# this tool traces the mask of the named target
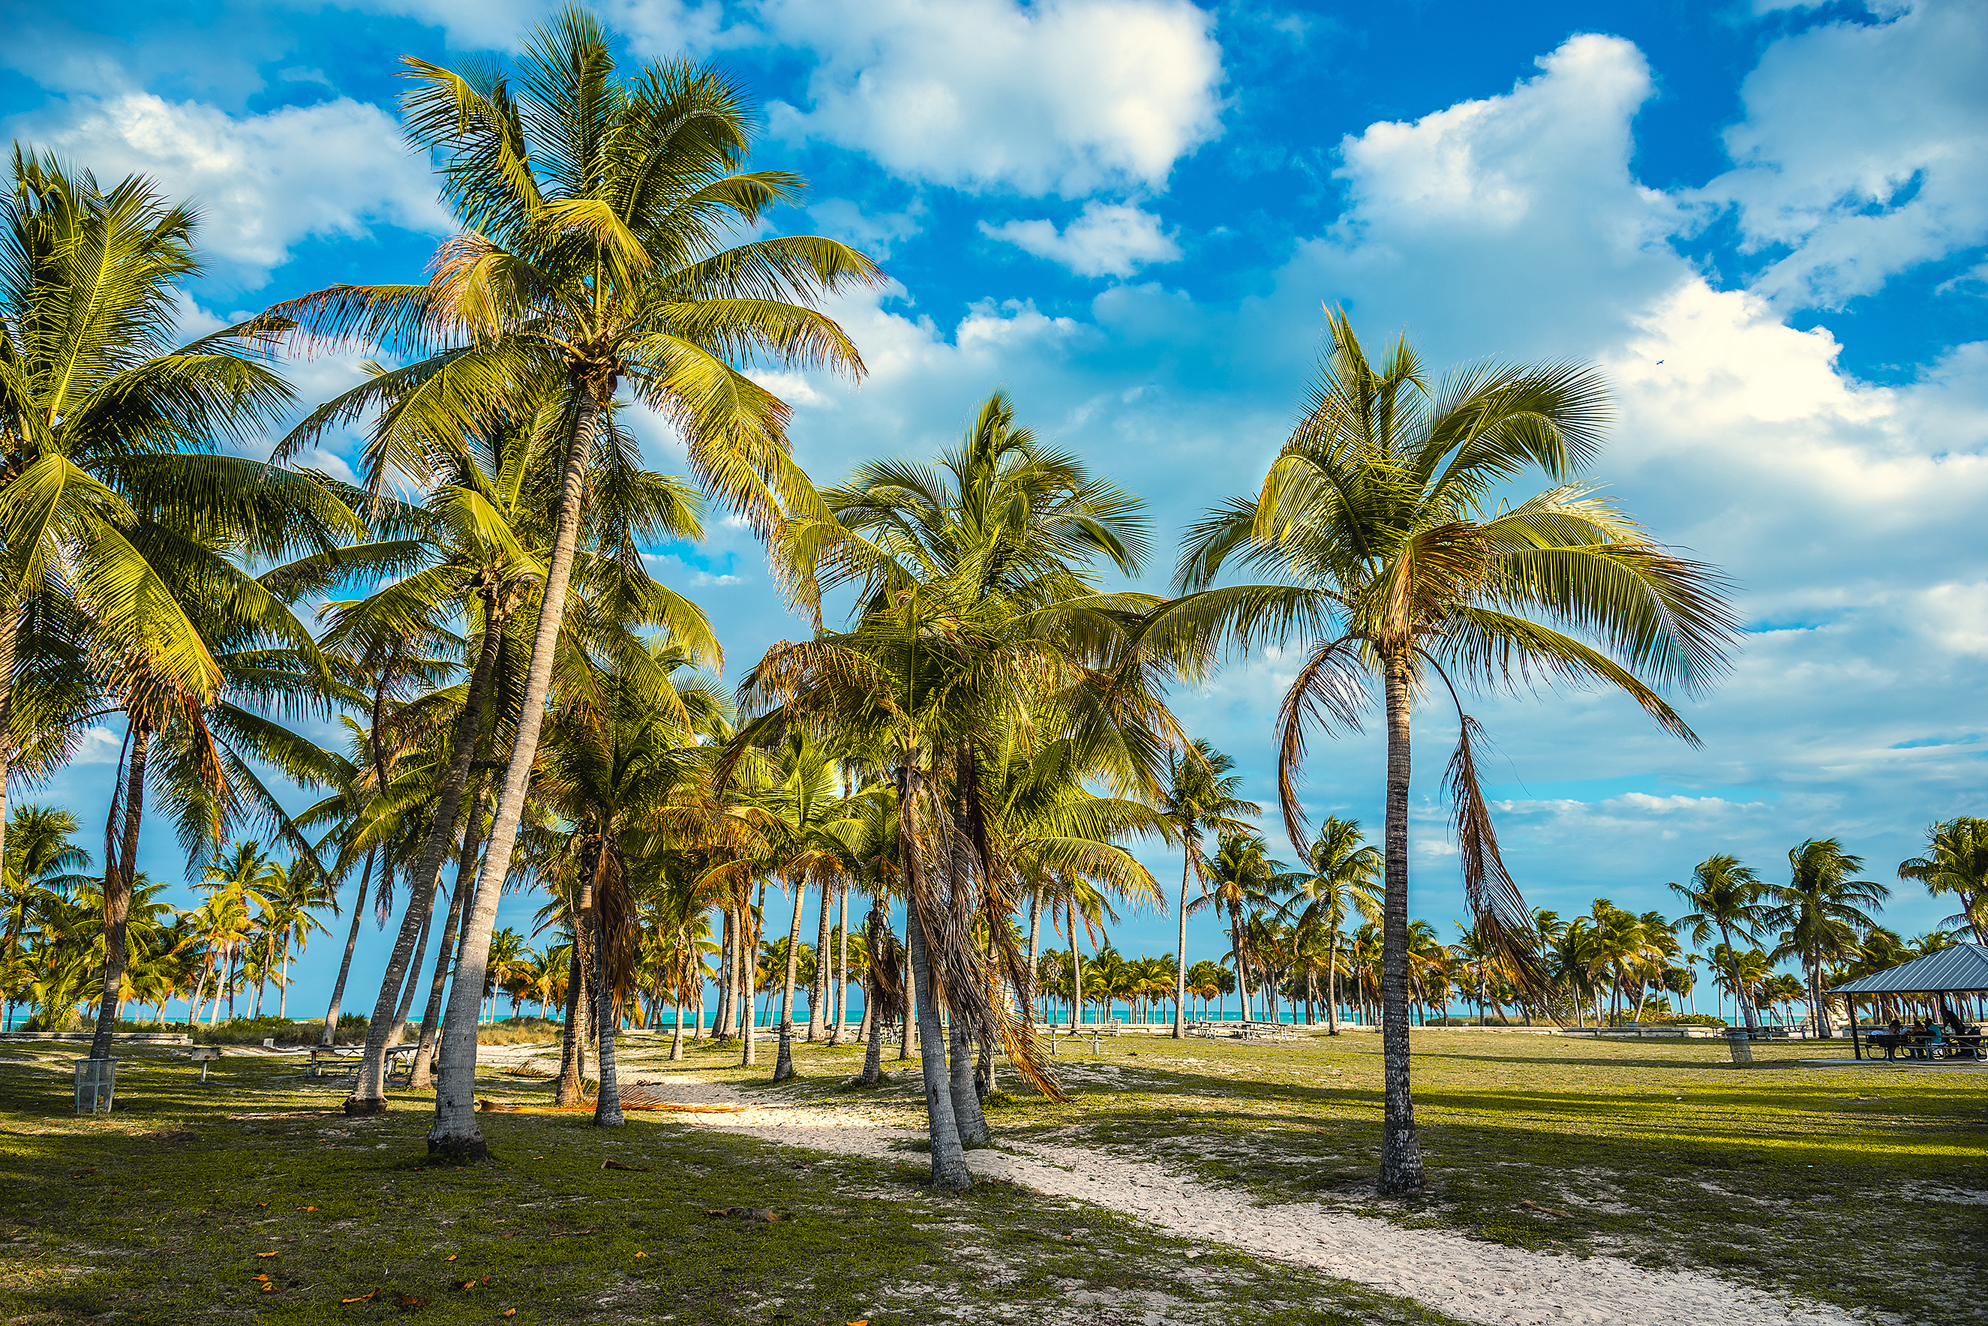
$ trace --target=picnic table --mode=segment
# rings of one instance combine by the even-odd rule
[[[1938,1036],[1922,1032],[1905,1031],[1894,1033],[1887,1032],[1870,1033],[1865,1039],[1871,1047],[1884,1048],[1887,1061],[1895,1059],[1897,1050],[1905,1050],[1909,1059],[1923,1061],[1966,1058],[1979,1060],[1983,1057],[1982,1036],[1978,1031],[1970,1034],[1944,1033]]]
[[[310,1049],[306,1064],[306,1077],[321,1077],[334,1065],[351,1065],[355,1068],[363,1058],[363,1046],[320,1047]],[[410,1081],[415,1061],[413,1057],[420,1050],[418,1043],[387,1048],[385,1053],[386,1075],[389,1080],[397,1073],[404,1073]]]

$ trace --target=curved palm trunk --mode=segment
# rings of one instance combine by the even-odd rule
[[[347,1114],[364,1115],[384,1112],[385,1051],[400,1040],[410,999],[404,997],[391,1025],[384,1020],[392,1006],[390,992],[406,984],[411,995],[413,984],[410,961],[419,969],[411,933],[418,926],[425,946],[443,857],[457,838],[462,802],[502,633],[487,621],[464,703],[454,728],[450,764],[436,802],[434,817],[410,882],[409,905],[377,998],[352,1096],[344,1103]],[[482,972],[477,977],[480,992]]]
[[[862,1085],[873,1085],[881,1079],[881,1019],[875,1016],[875,1003],[873,991],[873,978],[866,976],[863,984],[865,1000],[864,1019],[865,1042],[866,1046],[864,1066],[858,1080]]]
[[[1035,985],[1040,954],[1039,941],[1040,937],[1041,909],[1040,891],[1039,887],[1031,893],[1030,914],[1029,953],[1026,977],[1027,987],[1017,992],[1022,1015],[1031,1024],[1035,1019]]]
[[[756,1067],[756,1033],[758,1017],[757,961],[764,914],[766,883],[762,879],[759,895],[759,906],[751,913],[742,915],[740,951],[741,967],[741,993],[740,1008],[743,1024],[743,1049],[741,1067]]]
[[[132,737],[123,804],[123,823],[118,826],[120,843],[117,859],[108,861],[104,879],[105,967],[100,1008],[88,1057],[95,1060],[109,1057],[127,954],[127,928],[130,900],[135,874],[135,853],[143,810],[144,782],[150,734],[141,727]]]
[[[1410,777],[1410,690],[1407,658],[1388,659],[1385,680],[1388,733],[1385,820],[1385,888],[1383,904],[1383,957],[1381,1026],[1384,1058],[1385,1101],[1379,1188],[1384,1195],[1416,1191],[1426,1183],[1414,1118],[1410,1084],[1409,994],[1407,941],[1408,839],[1408,804]]]
[[[1191,876],[1194,847],[1190,839],[1184,843],[1183,872],[1179,895],[1175,999],[1176,1009],[1172,1034],[1173,1039],[1184,1039],[1187,962],[1186,955],[1188,890]]]
[[[785,972],[782,986],[778,1030],[778,1050],[773,1081],[779,1082],[795,1076],[792,1062],[793,1010],[798,964],[798,940],[806,892],[806,884],[796,879],[794,886],[794,904],[787,949]]]
[[[429,1151],[451,1161],[485,1159],[489,1153],[477,1122],[474,1096],[478,1018],[494,924],[522,813],[545,710],[577,543],[588,456],[603,396],[595,393],[602,388],[610,395],[613,384],[581,383],[573,431],[567,450],[541,606],[513,748],[498,802],[491,836],[481,872],[443,1027],[435,1121],[429,1134]]]
[[[474,882],[478,860],[484,780],[480,779],[471,797],[450,908],[438,951],[423,1018],[421,1035],[409,1084],[412,1089],[428,1090],[433,1086],[432,1055],[439,1039],[441,1010],[452,958],[460,936],[461,921],[468,911],[466,901]]]
[[[1721,922],[1720,929],[1727,956],[1730,973],[1732,977],[1736,1003],[1747,1028],[1751,1031],[1757,1028],[1758,1022],[1751,1000],[1747,998],[1728,928]]]

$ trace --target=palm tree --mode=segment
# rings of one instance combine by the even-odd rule
[[[1378,920],[1381,904],[1373,889],[1384,869],[1380,851],[1364,842],[1358,821],[1328,815],[1305,854],[1304,868],[1284,909],[1300,907],[1294,923],[1301,936],[1300,948],[1309,936],[1322,930],[1327,938],[1326,954],[1328,1034],[1337,1036],[1338,960],[1342,926],[1349,915],[1356,912],[1365,920]]]
[[[1716,932],[1729,963],[1735,955],[1734,935],[1756,944],[1768,910],[1762,901],[1768,886],[1731,854],[1715,854],[1694,867],[1692,884],[1667,883],[1694,911],[1677,919],[1678,929],[1689,927],[1693,942],[1704,947]],[[1737,1000],[1745,1024],[1750,1030],[1758,1024],[1752,1004],[1741,994]],[[1746,987],[1736,972],[1729,970],[1727,988],[1743,991]]]
[[[1968,926],[1979,944],[1988,944],[1988,818],[1961,817],[1933,824],[1928,830],[1929,854],[1899,863],[1898,878],[1918,880],[1935,896],[1952,895],[1960,901],[1960,911],[1940,922],[1942,926]]]
[[[1259,835],[1245,830],[1225,832],[1219,839],[1217,854],[1208,865],[1209,878],[1205,893],[1189,905],[1192,912],[1212,907],[1226,916],[1237,974],[1241,977],[1244,1019],[1250,1016],[1249,968],[1260,966],[1248,925],[1251,914],[1262,909],[1279,907],[1278,895],[1296,882],[1282,864],[1270,857],[1267,842]]]
[[[197,218],[187,206],[169,206],[148,179],[132,175],[111,187],[15,144],[11,189],[0,204],[0,497],[5,552],[0,571],[0,785],[24,750],[46,744],[52,715],[16,704],[35,669],[23,667],[24,630],[75,611],[88,621],[82,633],[98,647],[145,654],[152,672],[176,690],[204,698],[221,680],[206,644],[161,575],[155,558],[172,550],[133,541],[135,523],[166,510],[195,511],[208,519],[260,510],[258,554],[270,555],[305,532],[324,537],[349,525],[311,480],[241,458],[211,455],[219,439],[248,440],[289,401],[289,390],[262,360],[280,323],[256,319],[174,347],[179,285],[201,270],[192,242]]]
[[[30,804],[15,806],[9,813],[4,849],[4,869],[0,869],[0,906],[5,908],[4,935],[0,935],[0,998],[6,1002],[7,1016],[0,1029],[11,1030],[12,1005],[32,981],[33,964],[23,961],[22,938],[39,911],[53,899],[73,896],[91,882],[82,872],[90,869],[91,855],[70,840],[79,827],[73,813],[65,809]]]
[[[1248,827],[1243,817],[1253,818],[1261,813],[1261,805],[1241,798],[1242,777],[1234,772],[1234,758],[1215,750],[1206,740],[1197,740],[1185,751],[1168,753],[1164,796],[1159,807],[1160,817],[1183,847],[1184,863],[1178,906],[1175,994],[1176,1006],[1173,1039],[1185,1037],[1186,935],[1189,879],[1200,878],[1206,886],[1206,864],[1201,845],[1206,835],[1245,831]]]
[[[1824,965],[1855,953],[1860,937],[1876,923],[1864,908],[1880,909],[1890,891],[1883,884],[1850,878],[1864,866],[1863,858],[1845,853],[1838,839],[1807,840],[1789,851],[1791,882],[1772,891],[1776,904],[1763,914],[1763,924],[1781,930],[1774,960],[1795,956],[1803,965],[1808,981],[1808,993],[1818,1038],[1829,1039],[1833,1034],[1822,985]]]
[[[589,471],[605,440],[596,424],[622,387],[675,422],[700,481],[766,530],[785,505],[807,508],[814,496],[785,449],[786,406],[736,367],[738,359],[862,372],[856,349],[818,303],[840,289],[881,279],[868,259],[833,240],[787,237],[728,243],[801,189],[790,173],[741,171],[749,148],[749,108],[739,91],[713,70],[667,61],[618,78],[608,33],[585,11],[567,7],[526,38],[519,86],[482,63],[457,73],[410,57],[404,106],[411,143],[440,158],[444,193],[463,231],[443,245],[426,285],[331,287],[278,309],[318,344],[369,341],[413,353],[416,361],[322,410],[292,437],[293,446],[414,383],[425,387],[411,407],[442,435],[458,433],[463,420],[511,410],[520,385],[538,399],[559,399],[558,496],[527,685],[481,875],[445,1024],[434,1148],[455,1155],[486,1155],[473,1100],[475,1020],[495,912],[522,814],[555,659]]]
[[[1387,728],[1383,1030],[1387,1085],[1380,1188],[1389,1194],[1418,1189],[1424,1181],[1409,1083],[1407,863],[1411,700],[1417,688],[1433,684],[1452,697],[1458,680],[1496,687],[1537,675],[1560,675],[1624,690],[1669,731],[1696,740],[1651,684],[1696,688],[1716,676],[1735,627],[1714,572],[1664,549],[1589,487],[1566,479],[1597,455],[1607,414],[1601,378],[1578,365],[1462,369],[1434,387],[1404,340],[1379,364],[1371,363],[1343,313],[1334,313],[1332,350],[1314,383],[1307,411],[1254,499],[1233,499],[1189,531],[1176,578],[1187,594],[1168,611],[1167,629],[1200,642],[1230,638],[1243,648],[1301,637],[1312,643],[1279,715],[1279,791],[1288,833],[1301,850],[1306,838],[1296,785],[1309,728],[1318,721],[1356,722],[1371,678],[1382,686]],[[1530,948],[1527,910],[1502,864],[1474,765],[1475,720],[1464,714],[1450,769],[1465,888],[1475,919],[1521,954]],[[1231,556],[1284,574],[1285,584],[1207,590]],[[1557,485],[1515,506],[1491,503],[1507,484],[1536,467]]]

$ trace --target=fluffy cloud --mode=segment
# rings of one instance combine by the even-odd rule
[[[1110,186],[1163,186],[1178,159],[1219,134],[1221,52],[1212,35],[1213,16],[1180,0],[1052,0],[1028,7],[1009,0],[769,0],[760,10],[766,30],[783,44],[811,48],[817,59],[805,108],[773,106],[775,129],[862,150],[897,175],[967,189],[1078,196]]]
[[[203,103],[169,101],[150,93],[132,92],[99,98],[78,95],[7,124],[10,135],[90,166],[104,180],[137,171],[153,176],[173,197],[192,198],[202,215],[201,246],[228,267],[245,288],[254,288],[305,239],[365,237],[378,224],[438,232],[449,228],[428,169],[402,143],[398,124],[380,107],[343,98],[307,107],[289,107],[261,115],[234,117]]]
[[[1736,168],[1710,183],[1701,196],[1715,205],[1735,206],[1749,249],[1785,252],[1754,283],[1754,288],[1792,306],[1839,306],[1852,297],[1872,293],[1895,273],[1988,240],[1988,33],[1988,11],[1964,0],[1928,0],[1878,23],[1836,22],[1817,27],[1771,46],[1743,86],[1744,119],[1725,134]]]
[[[982,233],[1064,266],[1079,275],[1128,277],[1142,265],[1178,261],[1182,252],[1171,234],[1161,231],[1159,217],[1131,205],[1088,202],[1081,215],[1060,232],[1051,220],[1015,220],[995,227],[983,221],[978,225]]]

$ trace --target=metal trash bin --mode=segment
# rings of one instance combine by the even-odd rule
[[[1748,1029],[1744,1027],[1727,1027],[1725,1033],[1732,1062],[1739,1064],[1750,1064],[1754,1062],[1751,1050],[1751,1042]]]
[[[116,1063],[116,1058],[84,1059],[75,1061],[75,1112],[94,1114],[111,1112],[113,1099]]]

